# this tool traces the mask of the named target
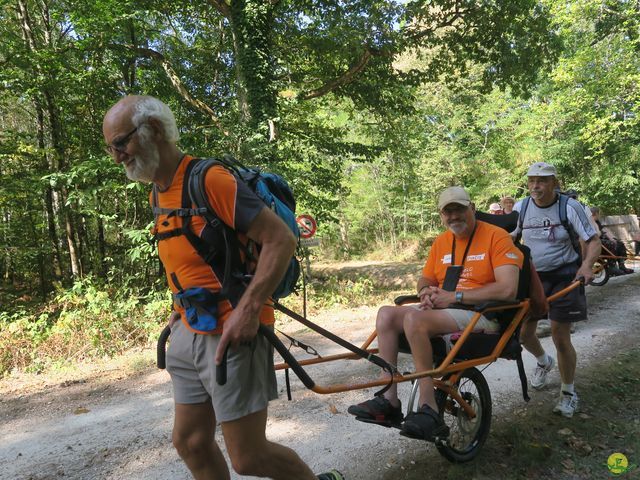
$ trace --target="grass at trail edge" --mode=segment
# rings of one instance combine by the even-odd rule
[[[502,412],[494,405],[491,433],[476,460],[466,464],[452,464],[441,458],[434,460],[432,454],[410,466],[401,467],[401,471],[387,471],[383,478],[414,480],[428,478],[454,480],[538,479],[571,480],[617,478],[626,479],[640,479],[640,378],[640,346],[581,370],[578,386],[581,403],[580,411],[571,420],[552,413],[558,393],[555,389],[530,392],[531,401],[517,406],[512,411]],[[608,469],[607,460],[614,453],[622,453],[628,460],[629,467],[624,473],[614,474]],[[434,448],[428,450],[438,457]]]

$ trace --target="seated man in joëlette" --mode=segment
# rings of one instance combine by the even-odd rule
[[[417,285],[420,303],[408,306],[385,306],[379,310],[376,321],[379,355],[392,365],[397,363],[400,333],[405,333],[411,348],[416,372],[433,369],[432,349],[429,337],[463,330],[476,313],[472,310],[457,308],[455,304],[473,305],[489,301],[510,301],[515,299],[518,287],[519,272],[523,262],[523,255],[514,244],[510,235],[505,230],[475,219],[475,207],[465,189],[456,185],[441,192],[438,203],[441,219],[447,230],[435,239]],[[407,415],[401,427],[403,435],[430,440],[446,434],[447,429],[437,411],[432,377],[419,379],[419,410]],[[393,384],[383,395],[349,407],[348,412],[364,420],[384,424],[400,424],[403,420],[401,403],[397,395],[397,384]],[[496,334],[499,330],[498,323],[482,316],[473,330]]]

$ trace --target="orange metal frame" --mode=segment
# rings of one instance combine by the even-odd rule
[[[466,403],[458,393],[454,386],[460,374],[468,368],[477,366],[496,361],[500,356],[506,345],[518,326],[525,318],[529,309],[529,300],[517,303],[492,307],[476,313],[462,333],[458,340],[438,367],[434,369],[404,375],[397,373],[392,377],[392,383],[401,383],[427,377],[434,377],[434,383],[435,387],[448,393],[463,407],[469,416],[474,418],[475,414],[471,406]],[[485,313],[519,308],[509,325],[502,335],[491,354],[478,358],[454,362],[456,356],[472,332],[481,315]],[[319,394],[330,394],[375,387],[384,386],[389,383],[389,378],[351,384],[337,384],[326,386],[315,385],[311,390]],[[329,356],[298,361],[301,366],[306,366],[346,359],[361,359],[355,353],[344,353]],[[565,295],[580,285],[580,281],[575,281],[571,285],[549,297],[547,301],[551,302]],[[378,348],[369,348],[378,333],[374,330],[360,347],[370,353],[374,354],[378,352]],[[276,371],[289,368],[288,363],[281,363],[275,366]],[[441,377],[447,374],[452,374],[446,382],[435,377]]]
[[[603,245],[602,244],[602,249],[604,253],[599,256],[600,259],[624,259],[632,261],[636,261],[640,260],[640,256],[633,254],[627,249],[627,256],[622,256],[616,255]]]

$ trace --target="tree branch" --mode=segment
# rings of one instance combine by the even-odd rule
[[[425,37],[433,34],[437,30],[447,27],[453,26],[456,21],[464,17],[464,15],[468,11],[456,9],[456,10],[443,18],[441,22],[431,27],[423,29],[413,28],[414,29],[409,28],[408,31],[410,37],[413,42],[417,42]]]
[[[308,100],[313,98],[317,98],[337,89],[354,81],[356,76],[365,69],[369,61],[374,54],[374,51],[367,46],[361,57],[344,73],[340,76],[326,83],[322,86],[320,88],[301,93],[296,97],[300,100]]]
[[[224,129],[216,113],[206,104],[192,95],[184,85],[182,81],[169,62],[162,54],[152,49],[132,46],[128,46],[139,55],[144,57],[151,58],[159,62],[162,66],[170,81],[174,87],[182,97],[186,101],[195,108],[209,117],[212,121],[222,132],[226,136],[230,135],[228,131]]]
[[[225,0],[208,0],[210,4],[216,8],[219,12],[219,13],[228,18],[229,18],[230,14],[230,6],[231,5],[227,4]]]

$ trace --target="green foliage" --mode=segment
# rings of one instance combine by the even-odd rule
[[[36,373],[73,362],[103,357],[111,357],[136,346],[149,346],[157,340],[157,336],[169,312],[170,300],[166,292],[145,296],[126,295],[98,286],[91,278],[74,284],[70,289],[62,291],[36,313],[20,310],[12,313],[0,311],[0,352],[0,377],[17,369]]]
[[[640,31],[640,15],[637,4],[613,0],[609,1],[581,0],[568,7],[551,2],[556,23],[568,45],[546,88],[545,110],[548,151],[544,155],[556,159],[566,177],[585,194],[588,201],[603,206],[611,214],[623,213],[632,206],[637,211],[640,204],[639,172],[640,112],[638,108],[640,96],[639,79],[640,68],[638,31]]]
[[[335,276],[330,276],[319,283],[312,284],[311,293],[314,300],[314,305],[318,308],[330,307],[340,305],[358,305],[369,301],[374,290],[374,286],[372,280],[365,278],[356,280],[346,279],[339,279]]]
[[[582,190],[584,200],[614,214],[640,209],[639,83],[639,15],[636,3],[619,1],[498,0],[478,3],[447,0],[317,0],[173,2],[150,0],[63,2],[22,0],[0,3],[0,174],[0,286],[3,300],[37,296],[44,301],[60,289],[69,291],[46,308],[54,312],[43,319],[41,309],[3,318],[3,325],[16,324],[24,346],[49,342],[85,327],[81,318],[61,305],[80,301],[79,310],[103,318],[123,318],[143,307],[130,300],[164,290],[164,279],[150,238],[149,186],[126,181],[121,168],[103,153],[101,125],[104,112],[124,94],[143,93],[158,96],[172,108],[180,125],[182,150],[198,155],[218,155],[229,150],[247,163],[274,169],[290,180],[302,212],[316,216],[326,250],[344,258],[382,250],[408,258],[422,256],[441,225],[434,205],[440,189],[453,184],[465,184],[481,211],[504,195],[523,196],[525,168],[534,161],[547,160],[559,166],[565,185]],[[118,337],[105,320],[87,328],[92,354],[111,354]]]

